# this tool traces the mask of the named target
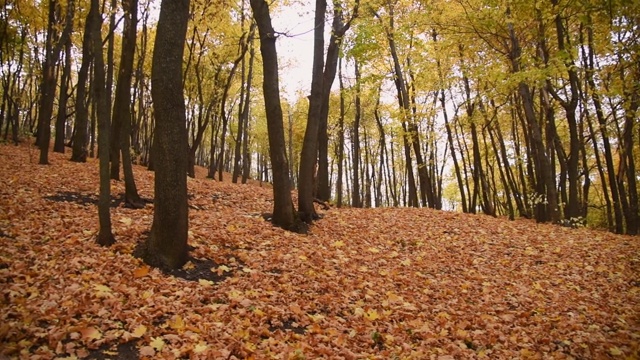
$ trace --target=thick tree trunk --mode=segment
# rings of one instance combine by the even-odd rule
[[[189,0],[162,0],[153,55],[152,76],[152,93],[156,125],[154,142],[155,182],[154,218],[150,233],[146,241],[144,258],[147,263],[156,266],[174,269],[179,268],[187,261],[188,255],[187,241],[188,237],[187,164],[187,142],[185,106],[182,81],[182,63],[189,12]]]

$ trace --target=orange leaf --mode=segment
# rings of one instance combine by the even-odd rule
[[[150,269],[150,267],[146,265],[141,267],[140,267],[135,270],[134,271],[134,278],[140,278],[145,276],[149,273]]]

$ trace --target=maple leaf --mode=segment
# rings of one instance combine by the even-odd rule
[[[167,321],[167,325],[173,329],[176,330],[182,330],[185,328],[185,324],[184,321],[181,316],[177,315],[175,316],[174,316],[172,320]]]
[[[161,337],[154,337],[151,342],[150,345],[151,348],[156,350],[157,351],[162,351],[162,350],[165,346],[166,345],[164,341]]]
[[[134,278],[140,278],[145,276],[148,275],[148,274],[150,270],[150,266],[145,265],[140,267],[135,270],[134,271]]]
[[[138,338],[142,337],[146,332],[147,331],[147,327],[146,326],[141,324],[133,331],[132,336]]]

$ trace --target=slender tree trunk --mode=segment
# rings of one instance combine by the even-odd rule
[[[611,191],[612,204],[609,206],[613,209],[615,233],[623,233],[623,216],[620,201],[620,196],[616,179],[611,146],[607,129],[607,124],[602,107],[602,103],[594,80],[595,64],[593,29],[591,26],[587,26],[587,33],[589,53],[587,64],[587,70],[585,73],[588,88],[591,92],[591,98],[593,102],[599,127],[599,132],[601,137],[607,171],[606,178],[603,173],[602,166],[598,165],[601,175],[605,197],[607,201],[609,197],[607,193],[606,182],[608,180]],[[596,158],[599,159],[597,155],[597,144],[594,140],[594,146],[596,153]],[[595,132],[591,130],[594,138],[595,140]],[[589,120],[589,125],[591,128],[591,123]]]
[[[280,101],[276,44],[276,36],[271,21],[268,5],[264,0],[251,0],[250,2],[259,31],[260,39],[260,47],[263,60],[263,92],[266,110],[269,142],[269,148],[273,177],[274,207],[272,220],[275,225],[291,230],[306,231],[297,217],[293,204],[291,194],[291,185],[288,172],[288,166],[286,156],[282,109]]]
[[[344,153],[344,137],[345,133],[344,128],[345,110],[344,85],[342,73],[342,57],[340,57],[339,62],[339,94],[340,106],[339,123],[338,134],[337,157],[337,167],[338,165],[336,184],[336,199],[337,207],[341,208],[343,201],[343,175]]]
[[[300,158],[298,192],[298,211],[302,221],[309,223],[319,218],[315,210],[313,203],[314,197],[314,179],[316,171],[317,159],[318,131],[320,122],[322,102],[323,84],[324,52],[324,26],[326,9],[327,5],[326,0],[316,0],[315,10],[314,33],[314,45],[312,73],[311,93],[309,97],[309,106],[307,122]]]
[[[86,96],[87,82],[89,69],[93,56],[93,51],[91,43],[91,33],[94,19],[90,14],[86,20],[83,38],[83,52],[81,64],[78,74],[75,105],[75,130],[73,142],[71,161],[80,162],[86,162],[88,153],[87,146],[88,141],[87,136],[89,123]]]
[[[94,80],[93,92],[96,103],[98,122],[98,136],[100,175],[100,190],[98,208],[100,228],[97,240],[98,244],[105,246],[109,246],[115,242],[115,239],[112,232],[110,214],[110,204],[111,200],[109,172],[109,150],[110,120],[108,111],[109,105],[105,88],[105,66],[103,58],[102,47],[101,27],[102,23],[98,9],[99,5],[99,0],[92,0],[90,12],[92,27],[91,31],[95,65],[94,70],[95,75]]]
[[[250,55],[248,72],[246,78],[246,86],[243,103],[238,122],[238,132],[234,155],[234,166],[232,180],[235,184],[236,183],[241,174],[241,160],[244,160],[244,156],[241,150],[242,145],[246,136],[245,132],[247,132],[250,104],[253,73],[254,56],[253,45],[253,33],[251,33],[249,39]],[[244,58],[242,69],[244,80]],[[289,161],[293,161],[290,158]]]
[[[144,206],[138,193],[133,173],[130,149],[131,145],[131,119],[132,115],[131,108],[131,83],[136,42],[137,12],[137,0],[123,0],[123,6],[125,13],[121,56],[114,103],[113,122],[121,124],[118,126],[111,126],[114,131],[119,128],[120,133],[119,142],[111,142],[122,155],[122,161],[125,183],[125,204],[130,207],[137,208]],[[114,179],[114,170],[119,173],[118,167],[113,160],[111,166],[111,178]]]
[[[360,145],[359,132],[361,116],[361,101],[360,92],[361,82],[358,59],[354,59],[355,77],[356,84],[355,101],[355,114],[352,132],[352,137],[351,141],[352,145],[352,159],[353,181],[351,201],[351,207],[362,207],[360,196],[359,162],[360,160]]]
[[[72,61],[71,56],[71,37],[68,37],[65,46],[65,61],[63,69],[63,73],[61,78],[59,100],[58,112],[55,125],[54,152],[64,153],[65,149],[65,132],[67,116],[67,107],[69,95],[68,93],[71,74],[71,65]]]
[[[74,9],[74,1],[72,0],[67,3],[67,8],[64,27],[59,37],[58,34],[58,24],[56,24],[56,14],[59,12],[57,8],[61,5],[55,0],[49,0],[48,11],[48,19],[45,49],[45,57],[42,68],[42,78],[39,91],[40,95],[40,99],[38,117],[37,140],[37,144],[40,150],[39,164],[48,164],[48,153],[51,134],[51,130],[50,126],[53,113],[56,85],[56,70],[62,46],[66,43],[72,29]]]

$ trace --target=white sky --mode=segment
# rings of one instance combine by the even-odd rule
[[[313,53],[313,41],[314,9],[315,5],[313,0],[300,0],[293,4],[282,7],[272,12],[272,21],[275,31],[286,34],[280,36],[277,42],[277,47],[280,71],[280,84],[283,91],[282,96],[292,101],[297,97],[296,92],[301,91],[306,94],[310,92]]]

